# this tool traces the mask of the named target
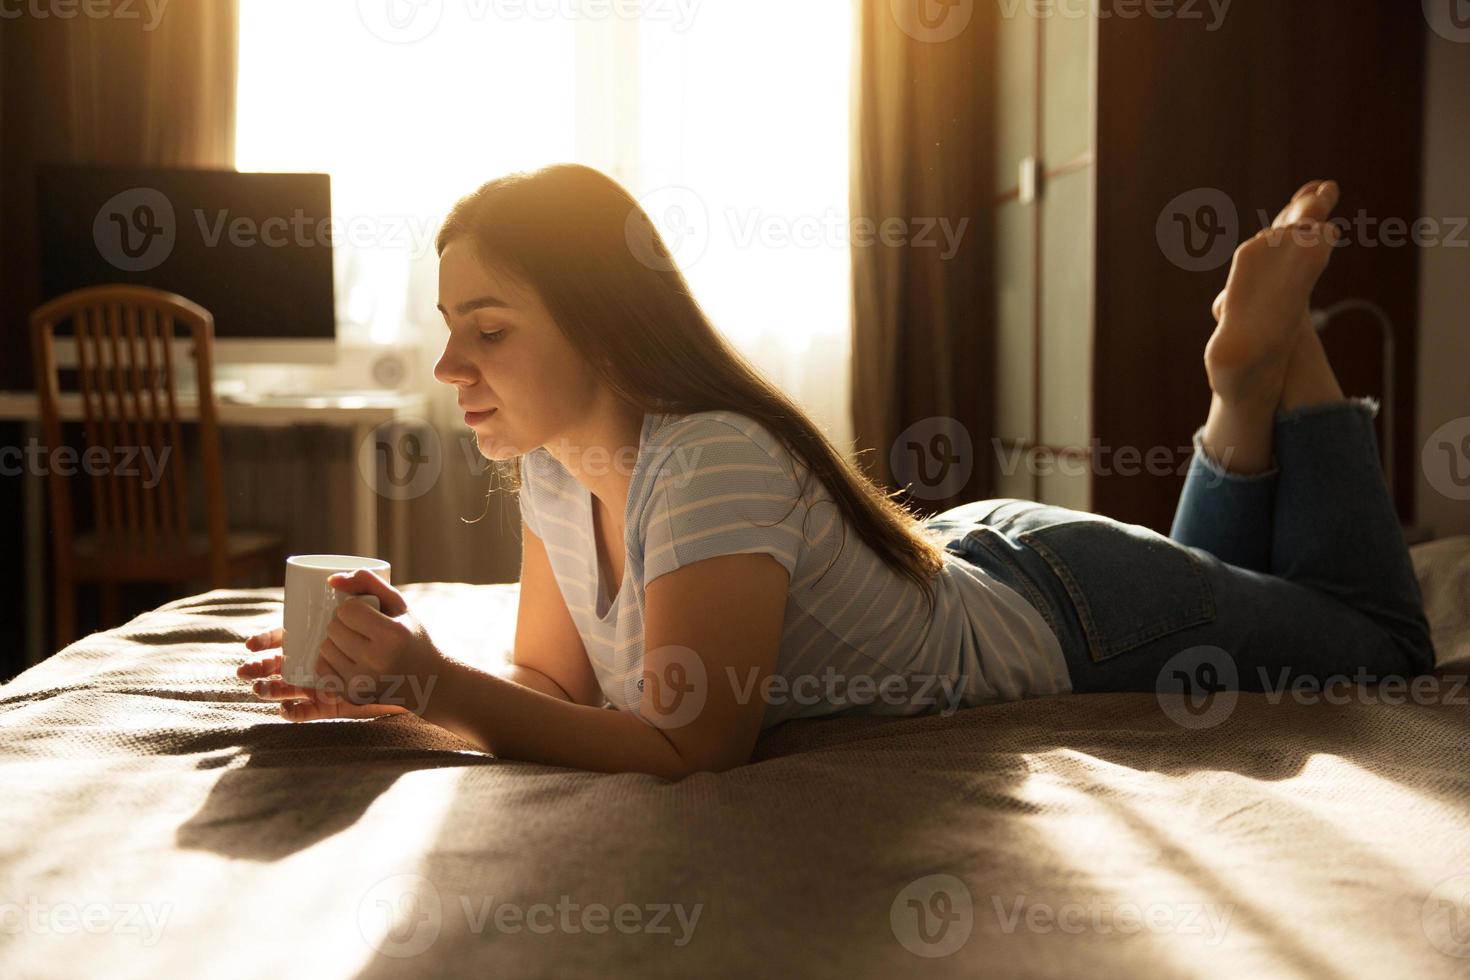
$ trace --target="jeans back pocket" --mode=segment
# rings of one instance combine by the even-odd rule
[[[1188,548],[1149,529],[1094,515],[1022,530],[1016,537],[1044,560],[1065,587],[1083,627],[1092,661],[1101,662],[1169,634],[1215,620],[1215,598],[1200,558]]]

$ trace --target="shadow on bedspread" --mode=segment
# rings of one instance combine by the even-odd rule
[[[279,620],[279,590],[218,591],[169,604],[109,633],[89,637],[0,689],[0,763],[7,794],[2,893],[46,908],[4,941],[20,976],[101,973],[120,958],[155,975],[194,971],[206,959],[249,975],[389,976],[422,975],[942,975],[1464,975],[1470,917],[1470,691],[1446,682],[1436,703],[1307,705],[1246,694],[1221,725],[1196,731],[1173,724],[1151,695],[1106,695],[1039,700],[914,719],[849,718],[788,724],[763,737],[751,766],[673,783],[641,775],[602,775],[498,761],[414,717],[290,724],[234,677],[245,636]],[[515,587],[410,586],[411,601],[442,644],[486,664],[511,645]],[[53,910],[69,906],[101,908],[111,929],[63,932]],[[139,909],[158,929],[124,930],[125,909]]]

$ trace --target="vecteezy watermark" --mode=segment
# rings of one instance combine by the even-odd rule
[[[1335,249],[1354,245],[1364,248],[1399,248],[1404,247],[1470,249],[1470,216],[1422,216],[1410,219],[1395,216],[1381,217],[1372,215],[1365,209],[1360,209],[1353,216],[1342,215],[1329,219],[1326,223],[1334,226],[1342,234],[1331,244]],[[1307,244],[1316,244],[1315,233],[1296,227],[1285,229],[1284,238]],[[1257,217],[1263,228],[1270,227],[1275,218],[1263,209],[1258,209]]]
[[[761,679],[757,668],[749,668],[742,673],[731,667],[726,667],[725,672],[738,703],[745,704],[757,697],[765,705],[795,704],[805,706],[821,704],[839,708],[880,703],[891,706],[910,706],[943,716],[952,715],[964,706],[965,691],[962,678],[947,675],[926,673],[873,675],[840,671],[830,665],[820,674],[806,673],[789,675],[772,673]]]
[[[1238,672],[1234,657],[1218,646],[1202,645],[1184,650],[1170,658],[1160,670],[1156,680],[1156,695],[1161,708],[1170,719],[1182,727],[1196,729],[1213,727],[1225,721],[1232,714],[1238,699]]]
[[[1178,268],[1191,272],[1214,271],[1231,260],[1240,238],[1239,213],[1232,199],[1223,191],[1213,188],[1196,188],[1174,198],[1161,210],[1156,223],[1156,239],[1164,256]]]
[[[1031,902],[1022,894],[1008,900],[995,894],[992,903],[1001,931],[1009,935],[1020,929],[1030,933],[1049,934],[1055,932],[1076,935],[1085,933],[1130,935],[1140,933],[1205,936],[1205,946],[1214,947],[1223,941],[1235,908],[1233,904],[1181,902],[1130,902],[1098,897],[1056,905]]]
[[[1451,957],[1470,958],[1470,873],[1456,875],[1439,882],[1426,898],[1421,908],[1421,926],[1430,943],[1440,952]]]
[[[1374,674],[1359,666],[1351,675],[1345,673],[1326,676],[1296,674],[1287,666],[1274,671],[1257,667],[1262,689],[1268,704],[1276,705],[1285,700],[1302,705],[1328,704],[1343,705],[1354,703],[1369,705],[1470,706],[1466,675],[1444,676],[1425,674],[1411,676]]]
[[[624,447],[614,451],[601,446],[578,446],[563,438],[546,444],[545,448],[573,476],[601,477],[615,473],[630,477],[634,474],[641,457],[658,464],[658,487],[685,488],[697,473],[699,461],[703,453],[703,447],[680,445],[667,449],[657,446]]]
[[[928,43],[943,43],[954,39],[964,32],[972,20],[975,12],[975,0],[890,0],[890,7],[894,20],[903,32],[919,42]]]
[[[118,270],[133,272],[150,270],[163,263],[172,252],[176,242],[177,226],[175,213],[171,201],[156,188],[138,187],[119,192],[103,204],[94,219],[93,237],[100,255]]]
[[[1015,476],[1023,467],[1028,475],[1045,477],[1053,475],[1072,476],[1183,476],[1188,473],[1194,456],[1194,446],[1110,447],[1094,436],[1086,448],[1079,447],[1070,451],[1043,446],[1026,446],[993,437],[992,444],[1000,475]],[[1216,486],[1223,480],[1235,447],[1228,447],[1221,453],[1220,472],[1211,471],[1205,479],[1209,486]]]
[[[444,12],[444,0],[358,0],[357,4],[359,20],[372,35],[385,42],[395,44],[410,44],[423,40],[435,32],[441,23]]]
[[[1192,272],[1215,271],[1229,262],[1243,238],[1240,215],[1232,198],[1218,188],[1194,188],[1171,200],[1161,211],[1156,222],[1156,240],[1164,256],[1178,268]],[[1324,221],[1339,232],[1331,247],[1394,248],[1400,247],[1470,249],[1470,216],[1379,217],[1361,208],[1354,216],[1341,215]],[[1299,225],[1279,228],[1272,239],[1273,244],[1294,243],[1307,246],[1317,244],[1323,232]],[[1255,213],[1261,229],[1272,228],[1276,217],[1263,208]]]
[[[0,902],[0,934],[15,935],[24,932],[43,935],[72,935],[79,932],[139,936],[142,947],[151,947],[158,942],[173,910],[174,903],[43,902],[33,896],[22,902]]]
[[[228,209],[192,209],[191,220],[181,223],[170,199],[155,187],[137,187],[118,192],[100,207],[93,221],[93,239],[100,255],[118,270],[134,272],[155,269],[172,255],[181,234],[197,234],[197,240],[204,248],[314,248],[340,247],[401,249],[416,257],[427,254],[441,220],[439,216],[382,214],[341,217],[311,216],[299,207],[288,214],[260,216],[232,214]]]
[[[890,926],[895,937],[904,948],[915,955],[931,959],[949,956],[964,946],[973,931],[974,911],[971,893],[963,880],[951,874],[937,873],[920,878],[906,885],[895,897],[890,907]]]
[[[288,215],[275,215],[262,218],[232,214],[224,208],[210,214],[195,208],[194,221],[205,247],[217,248],[223,241],[236,248],[266,247],[271,248],[293,247],[302,248],[350,245],[357,248],[385,247],[406,250],[412,256],[426,255],[434,240],[434,230],[443,222],[439,216],[382,214],[349,216],[340,220],[332,217],[309,216],[300,207]]]
[[[468,20],[477,24],[487,20],[499,22],[560,20],[594,22],[616,19],[646,23],[668,23],[675,33],[683,33],[691,27],[703,0],[452,0]],[[444,19],[446,0],[358,0],[358,14],[363,27],[380,40],[394,44],[412,44],[423,40],[437,31]]]
[[[158,27],[170,0],[0,0],[0,21],[24,18],[70,20],[80,16],[93,20],[137,21],[146,18],[141,27],[144,32],[152,32]]]
[[[1470,43],[1470,0],[1421,0],[1426,21],[1432,30],[1441,37],[1454,43]]]
[[[1144,18],[1156,20],[1204,21],[1206,32],[1214,33],[1222,27],[1234,0],[997,0],[1003,18],[1012,19],[1021,13],[1036,18],[1058,17],[1068,19],[1086,18],[1132,20]]]
[[[1421,453],[1421,465],[1427,481],[1439,493],[1449,499],[1464,501],[1470,500],[1470,415],[1448,421],[1435,430],[1427,439]]]
[[[415,416],[404,416],[378,425],[359,440],[356,456],[360,477],[379,494],[393,500],[417,499],[432,490],[442,475],[447,457],[437,428],[429,421]],[[658,465],[658,487],[682,489],[696,477],[703,447],[675,446],[667,449],[657,446],[626,447],[614,451],[600,446],[580,447],[563,438],[544,445],[573,478],[603,476],[612,473],[632,477],[641,458]],[[469,476],[480,477],[493,465],[480,449],[478,433],[460,433],[456,441]],[[505,458],[525,453],[507,443],[497,444]]]
[[[436,485],[443,468],[442,443],[434,426],[424,419],[405,417],[380,424],[364,436],[357,447],[357,462],[360,475],[379,494],[391,500],[417,499]]]
[[[731,701],[742,706],[757,702],[767,707],[794,705],[805,707],[821,705],[835,710],[877,704],[914,709],[913,713],[951,715],[965,707],[966,690],[963,677],[932,673],[882,674],[843,671],[830,664],[819,673],[793,672],[770,672],[763,676],[757,667],[740,669],[728,664],[713,674],[696,651],[686,646],[669,645],[650,651],[639,665],[623,679],[625,704],[649,723],[663,729],[679,729],[699,718],[718,682],[727,683]]]
[[[1328,675],[1300,672],[1289,666],[1273,668],[1257,665],[1251,690],[1260,692],[1268,705],[1369,705],[1470,706],[1470,683],[1464,675],[1441,676],[1430,673],[1414,675],[1379,675],[1360,666],[1349,671]],[[1215,727],[1231,716],[1243,688],[1236,659],[1220,647],[1204,645],[1185,650],[1168,660],[1158,674],[1156,688],[1159,704],[1169,718],[1182,727],[1197,729]]]
[[[769,213],[759,208],[731,209],[725,212],[736,247],[747,248],[757,243],[766,248],[865,248],[880,245],[892,248],[905,247],[937,250],[941,261],[949,261],[957,255],[971,220],[967,215],[956,220],[946,216],[902,217],[891,216],[880,220],[866,217],[846,218],[833,208],[820,214],[790,216]]]
[[[335,673],[322,674],[321,670],[326,661],[318,660],[318,677],[313,689],[339,700],[360,704],[373,703],[404,708],[412,713],[421,715],[427,710],[430,696],[438,681],[438,675],[432,674],[428,676],[387,674],[383,675],[355,674],[345,680]],[[252,689],[257,695],[266,695],[274,682],[267,677],[253,682]]]
[[[631,478],[637,471],[640,461],[657,468],[657,488],[685,488],[698,474],[698,463],[704,451],[702,447],[681,445],[670,447],[654,445],[626,446],[614,451],[602,446],[582,447],[562,438],[546,443],[543,447],[569,475],[575,478],[590,477],[594,478],[614,474]],[[477,475],[489,467],[489,462],[478,450],[477,436],[470,436],[461,443],[461,448],[473,474]],[[508,445],[504,448],[508,455],[525,455]]]
[[[635,710],[638,717],[655,727],[665,730],[675,730],[685,727],[697,719],[706,705],[710,691],[709,681],[703,658],[690,648],[682,645],[666,645],[646,652],[641,664],[624,679],[625,703]]]
[[[639,198],[639,207],[631,209],[625,223],[625,237],[631,253],[639,262],[656,271],[671,272],[679,268],[688,269],[703,256],[710,242],[711,224],[708,209],[702,197],[687,187],[669,185],[646,193]]]
[[[691,941],[704,908],[703,903],[688,904],[667,902],[606,904],[599,902],[577,902],[564,893],[551,901],[523,902],[499,900],[493,894],[461,894],[446,896],[425,876],[409,873],[384,878],[365,891],[357,906],[359,932],[371,949],[391,958],[409,958],[422,954],[434,945],[450,916],[461,916],[466,929],[475,936],[490,930],[506,934],[562,935],[614,933],[665,937],[672,946],[682,948]]]
[[[929,417],[906,427],[895,439],[889,452],[889,467],[898,486],[905,489],[917,500],[944,500],[960,495],[970,479],[975,465],[974,444],[968,429],[963,423],[951,417]]]
[[[172,446],[165,446],[158,452],[154,448],[122,445],[107,447],[93,445],[79,451],[73,446],[45,447],[32,437],[25,446],[0,446],[0,476],[16,476],[26,473],[42,477],[52,472],[65,477],[75,476],[79,470],[89,476],[115,475],[125,477],[143,477],[141,486],[151,491],[160,482],[172,450]]]
[[[958,255],[971,222],[971,217],[931,216],[848,217],[833,206],[819,212],[793,214],[773,212],[761,207],[726,207],[717,221],[703,197],[689,187],[671,184],[641,195],[625,220],[625,235],[630,251],[639,262],[657,271],[687,270],[701,259],[717,234],[732,247],[743,250],[758,247],[772,250],[789,248],[846,250],[873,247],[934,249],[941,261],[950,261]]]

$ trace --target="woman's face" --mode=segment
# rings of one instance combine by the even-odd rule
[[[433,371],[437,380],[456,387],[459,406],[467,412],[494,411],[467,421],[475,433],[480,453],[488,460],[509,459],[548,444],[588,414],[599,383],[584,357],[569,343],[532,288],[522,285],[508,274],[480,263],[469,240],[459,239],[448,244],[439,258],[439,308],[448,326],[447,344]]]

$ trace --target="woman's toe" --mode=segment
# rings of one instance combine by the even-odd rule
[[[1273,223],[1273,228],[1294,227],[1304,221],[1326,221],[1339,202],[1340,191],[1336,182],[1331,180],[1312,181],[1303,187],[1287,206],[1282,210]]]

